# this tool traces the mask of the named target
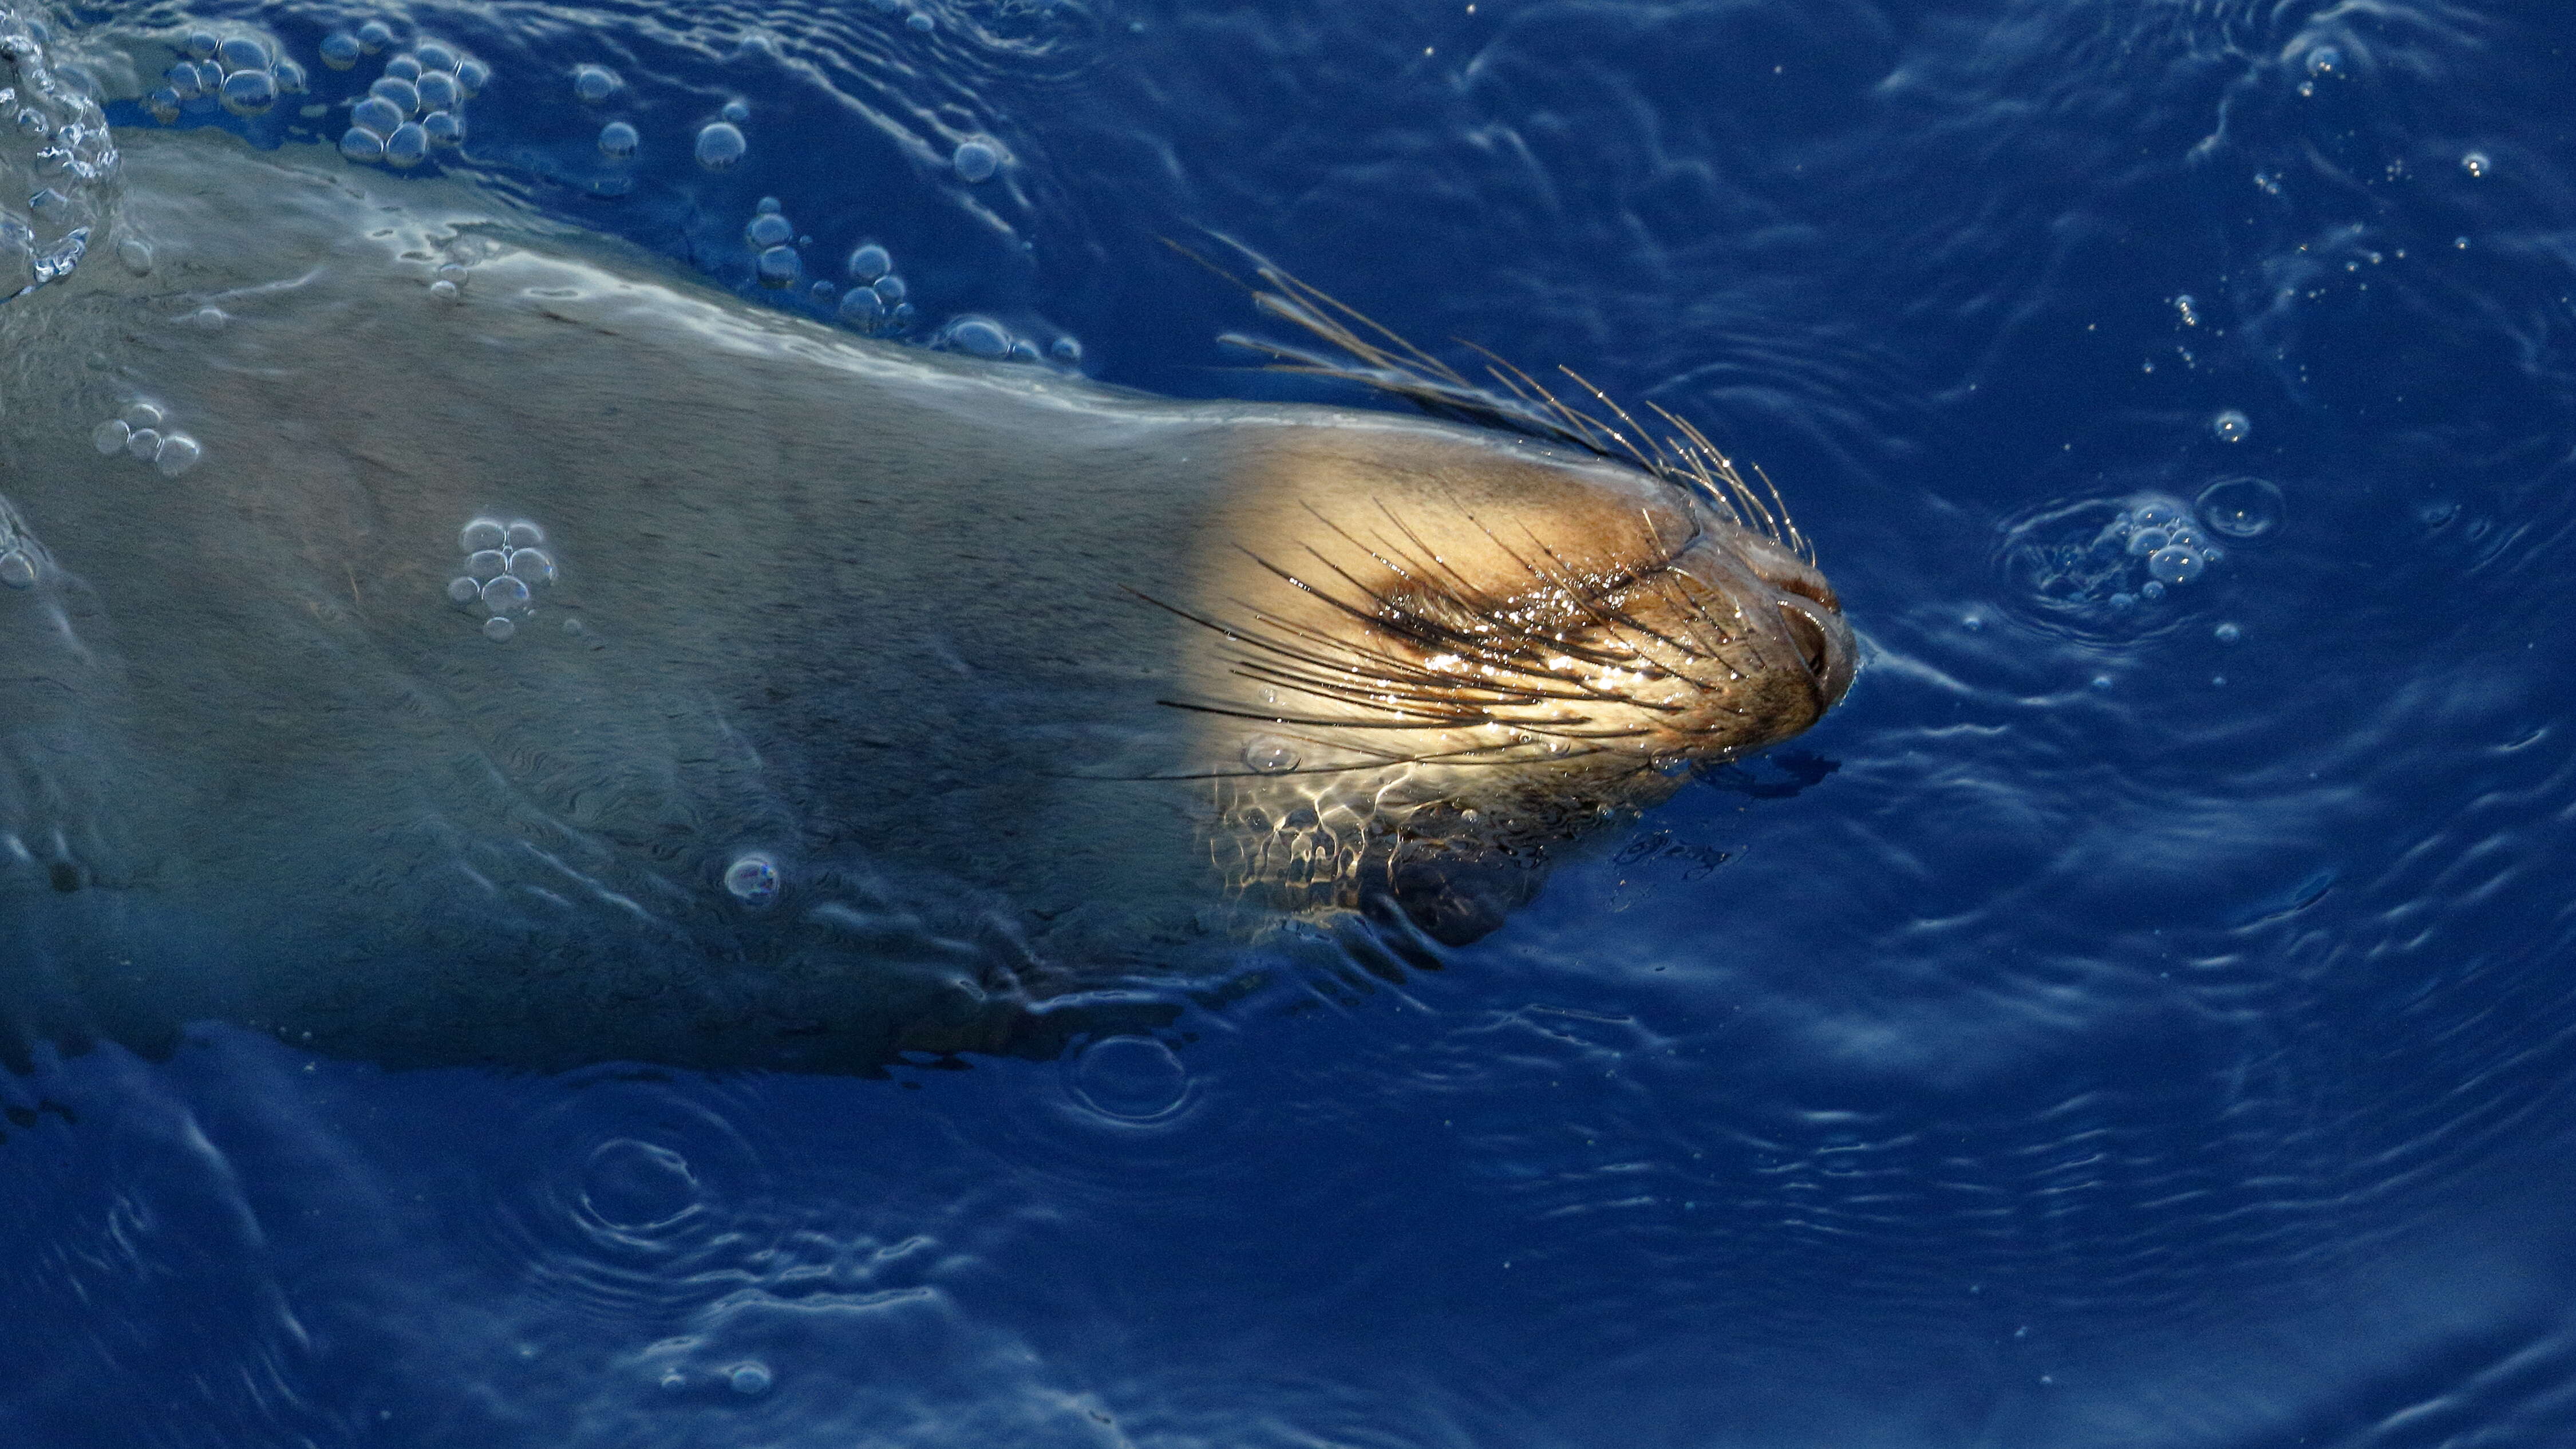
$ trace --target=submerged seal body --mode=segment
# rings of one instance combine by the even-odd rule
[[[1010,1049],[1044,1037],[1047,1002],[1142,971],[1202,969],[1285,924],[1375,913],[1390,930],[1466,940],[1531,891],[1547,851],[1615,811],[1661,799],[1679,766],[1754,750],[1811,724],[1849,683],[1853,642],[1824,579],[1759,504],[1596,455],[1585,435],[1289,405],[1166,402],[1042,371],[881,344],[758,310],[444,183],[407,183],[193,133],[130,143],[120,231],[153,249],[145,273],[97,262],[0,310],[0,909],[14,946],[0,973],[6,1045],[103,1036],[147,1047],[210,1017],[389,1062],[868,1065],[902,1049]],[[1484,405],[1421,375],[1399,387],[1452,414]]]

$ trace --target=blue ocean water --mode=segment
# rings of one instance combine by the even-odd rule
[[[1086,1042],[1057,1060],[923,1058],[875,1080],[605,1067],[565,1076],[385,1070],[210,1026],[164,1062],[105,1047],[1,1080],[0,1445],[2463,1446],[2576,1440],[2576,1044],[2564,854],[2576,810],[2565,547],[2572,523],[2570,21],[2549,5],[2088,0],[998,4],[148,7],[52,15],[64,45],[257,30],[307,70],[311,93],[247,121],[200,103],[176,123],[335,139],[390,55],[434,40],[489,65],[462,147],[431,160],[781,306],[838,318],[854,248],[882,245],[915,313],[879,324],[927,346],[977,315],[1104,380],[1183,396],[1355,397],[1251,370],[1212,339],[1254,324],[1242,295],[1164,246],[1234,237],[1463,365],[1466,340],[1674,409],[1781,483],[1867,643],[1845,706],[1785,751],[1721,771],[1553,876],[1538,901],[1436,971],[1191,1010],[1162,1035]],[[751,227],[766,196],[791,226],[792,286],[764,286]],[[99,65],[115,124],[152,126],[148,88]],[[742,159],[711,172],[693,150],[735,103]],[[374,20],[391,44],[337,71],[322,42]],[[2131,545],[2178,522],[2198,534],[2190,569]]]

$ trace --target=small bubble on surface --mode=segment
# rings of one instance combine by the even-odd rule
[[[546,537],[543,529],[531,520],[515,518],[507,526],[505,536],[506,545],[513,549],[536,547],[545,543]]]
[[[13,548],[0,553],[0,585],[22,590],[32,587],[36,577],[36,569],[32,557],[21,549]]]
[[[199,330],[212,331],[221,329],[230,320],[229,315],[218,308],[207,306],[199,308],[176,319],[179,324]]]
[[[415,83],[423,73],[423,67],[417,59],[410,55],[397,55],[388,60],[383,71],[384,75]]]
[[[136,403],[128,406],[120,416],[129,428],[138,430],[157,427],[165,418],[159,407],[149,403]]]
[[[1070,336],[1062,336],[1054,340],[1049,349],[1051,356],[1059,362],[1068,365],[1079,365],[1083,354],[1081,345],[1078,340]]]
[[[461,118],[451,111],[437,110],[424,117],[420,124],[422,130],[432,144],[437,146],[452,147],[461,145],[465,135],[465,127]]]
[[[953,153],[952,164],[959,177],[968,183],[978,183],[990,178],[998,168],[999,156],[994,147],[981,140],[969,140],[959,145]]]
[[[423,127],[416,123],[407,123],[394,130],[386,139],[384,145],[385,161],[397,169],[408,169],[418,165],[427,157],[430,145],[428,136]]]
[[[2241,640],[2242,634],[2241,627],[2231,621],[2216,625],[2212,636],[2221,644],[2234,644]]]
[[[166,84],[182,100],[192,98],[200,94],[197,69],[192,63],[180,62],[173,65],[166,70],[163,78]]]
[[[430,295],[439,302],[451,303],[461,301],[461,290],[454,282],[441,278],[432,282],[428,289]]]
[[[449,282],[462,289],[470,279],[470,270],[461,264],[450,262],[441,265],[435,269],[434,275],[437,279]]]
[[[173,478],[183,475],[197,465],[203,455],[202,445],[186,434],[172,433],[163,437],[154,450],[153,461],[156,470],[164,477]]]
[[[738,899],[750,904],[765,904],[776,897],[780,889],[780,876],[775,862],[765,854],[753,852],[734,859],[724,872],[723,883],[726,890]]]
[[[1042,355],[1033,341],[1022,338],[1013,340],[1009,353],[1010,360],[1023,363],[1040,361]]]
[[[2313,78],[2322,79],[2338,73],[2343,66],[2343,56],[2338,48],[2330,45],[2320,45],[2307,52],[2305,67],[2308,75]]]
[[[445,110],[457,105],[462,99],[453,76],[443,72],[428,72],[419,78],[415,87],[422,107],[426,110]]]
[[[1188,1075],[1186,1067],[1164,1042],[1145,1036],[1111,1036],[1091,1044],[1072,1063],[1069,1074],[1074,1093],[1088,1106],[1105,1116],[1128,1122],[1147,1122],[1171,1112],[1187,1095]]]
[[[304,67],[298,62],[290,58],[281,58],[271,70],[280,93],[288,95],[299,95],[308,91],[309,77]]]
[[[2155,527],[2138,527],[2131,533],[2126,548],[2132,556],[2144,557],[2166,547],[2172,539],[2167,529]]]
[[[91,434],[91,439],[97,452],[103,456],[113,456],[123,452],[132,431],[129,425],[122,420],[112,419],[96,425]]]
[[[527,547],[511,550],[505,566],[507,574],[531,585],[550,583],[556,576],[555,566],[550,556],[541,549]]]
[[[764,287],[783,288],[793,284],[799,272],[799,260],[792,248],[780,245],[768,247],[759,254],[756,264],[759,279]]]
[[[616,72],[598,65],[582,65],[575,72],[573,82],[574,95],[582,102],[594,104],[603,102],[622,88],[623,82]]]
[[[676,1393],[686,1388],[687,1381],[685,1376],[675,1369],[666,1372],[659,1381],[660,1386],[665,1392]]]
[[[394,37],[391,28],[383,21],[368,21],[361,25],[356,33],[357,43],[366,54],[378,53],[393,42]]]
[[[187,33],[184,42],[184,48],[187,54],[196,59],[204,59],[215,55],[219,48],[219,39],[211,32],[200,29]]]
[[[405,117],[417,112],[421,106],[417,88],[408,80],[388,75],[373,82],[369,88],[369,97],[384,101],[393,106]]]
[[[487,580],[500,576],[506,568],[507,557],[503,550],[496,548],[475,549],[466,560],[467,573],[479,580]]]
[[[2463,156],[2460,163],[2464,173],[2473,178],[2482,178],[2489,174],[2491,167],[2490,159],[2483,152],[2471,151]]]
[[[1300,756],[1291,744],[1274,736],[1254,736],[1243,746],[1242,757],[1246,765],[1257,773],[1274,774],[1294,770],[1300,762]]]
[[[750,109],[747,104],[739,100],[727,102],[720,110],[720,116],[723,121],[734,123],[740,123],[749,119]]]
[[[2182,585],[2195,579],[2204,571],[2205,563],[2200,553],[2185,547],[2169,546],[2153,552],[2148,559],[2148,570],[2157,581],[2170,585]]]
[[[756,215],[746,228],[747,239],[756,247],[776,246],[788,241],[794,235],[792,226],[781,214],[770,212]]]
[[[181,98],[174,88],[165,85],[154,89],[145,97],[143,104],[148,113],[158,122],[165,125],[174,124],[181,116]]]
[[[891,271],[891,259],[887,249],[875,243],[866,243],[854,249],[847,262],[848,274],[856,280],[865,283],[872,283]]]
[[[459,547],[469,553],[499,549],[507,540],[506,528],[501,521],[487,517],[478,517],[465,524],[459,533]]]
[[[495,615],[482,622],[481,631],[485,637],[496,642],[508,641],[516,632],[516,625],[509,617]]]
[[[524,580],[506,574],[487,580],[481,591],[481,599],[485,606],[498,614],[515,613],[525,608],[530,602],[531,592]]]
[[[2249,477],[2215,480],[2198,496],[2197,511],[2209,529],[2224,536],[2241,539],[2261,536],[2277,525],[2283,514],[2281,490],[2266,480]]]
[[[352,107],[352,124],[382,137],[407,121],[406,113],[392,102],[381,97],[369,96]]]
[[[127,442],[127,450],[130,456],[147,461],[154,457],[161,440],[161,434],[155,429],[147,427],[136,429],[130,433]]]
[[[455,71],[458,86],[462,95],[469,99],[477,95],[489,81],[491,73],[488,65],[478,59],[466,59],[459,62]]]
[[[461,576],[451,580],[446,591],[451,602],[460,606],[471,605],[480,599],[480,585],[472,578]]]
[[[232,37],[222,41],[216,49],[216,57],[227,71],[266,71],[271,62],[266,46],[252,37]]]
[[[851,325],[864,327],[873,326],[884,317],[884,307],[874,291],[864,288],[854,288],[841,298],[837,312],[840,321]]]
[[[743,133],[732,124],[722,121],[710,124],[700,131],[695,142],[694,154],[698,164],[711,171],[727,170],[740,160],[747,148]]]
[[[128,237],[119,242],[116,251],[119,260],[129,273],[136,276],[148,275],[153,268],[154,254],[148,243],[136,238]]]
[[[425,42],[416,49],[415,58],[424,73],[441,72],[453,72],[459,63],[456,54],[449,46],[435,42]]]
[[[625,121],[615,121],[603,127],[598,138],[598,148],[604,154],[613,158],[624,158],[634,155],[641,140],[635,127]]]
[[[774,196],[762,196],[755,202],[754,211],[756,215],[783,215],[783,205],[779,198]]]
[[[2151,579],[2139,588],[2139,597],[2149,600],[2160,600],[2166,592],[2166,586],[2160,581]]]
[[[915,11],[906,18],[906,26],[916,32],[926,34],[934,31],[935,23],[933,17],[923,12]]]
[[[952,324],[948,331],[948,341],[959,350],[983,358],[1001,358],[1010,351],[1011,338],[998,324],[980,317],[969,317]]]
[[[727,1375],[728,1384],[735,1393],[747,1396],[755,1396],[766,1392],[771,1387],[772,1377],[769,1368],[757,1362],[746,1362],[733,1368]]]
[[[361,48],[355,37],[345,32],[332,32],[324,37],[317,48],[320,57],[328,68],[344,71],[353,68],[361,55]]]
[[[2243,442],[2251,433],[2251,422],[2245,414],[2239,410],[2229,409],[2218,414],[2210,424],[2213,435],[2223,442],[2232,443]]]
[[[274,78],[264,71],[242,71],[228,77],[221,87],[221,103],[232,115],[247,116],[264,113],[273,106],[277,94]]]
[[[890,308],[902,302],[908,294],[908,288],[901,276],[890,273],[877,279],[872,285],[872,289],[880,301]]]

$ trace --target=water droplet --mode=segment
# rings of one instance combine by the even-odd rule
[[[1010,351],[1011,338],[999,325],[985,318],[971,317],[956,321],[948,330],[947,337],[951,345],[971,355],[987,358],[1001,358]]]
[[[727,867],[723,879],[725,889],[736,898],[750,904],[766,904],[778,895],[780,888],[780,874],[774,861],[766,854],[754,852],[739,857]]]
[[[2212,433],[2221,441],[2229,443],[2241,442],[2251,434],[2251,422],[2242,411],[2230,409],[2221,412],[2211,422]]]
[[[276,86],[273,78],[264,71],[242,71],[228,77],[221,87],[221,103],[227,111],[235,115],[248,116],[263,113],[271,108],[276,98]]]
[[[344,71],[354,67],[361,53],[361,47],[354,37],[345,32],[334,32],[325,36],[319,44],[318,51],[320,57],[329,68]]]
[[[2166,547],[2156,551],[2148,559],[2148,571],[2157,581],[2171,585],[2185,584],[2197,578],[2205,569],[2205,561],[2196,551],[2182,547]]]
[[[416,123],[407,123],[399,127],[385,139],[384,150],[386,163],[398,169],[407,169],[416,166],[427,158],[430,143],[425,130]]]
[[[998,168],[999,156],[993,146],[980,140],[970,140],[959,145],[953,153],[952,164],[959,177],[968,183],[978,183],[990,178]]]
[[[599,134],[597,145],[601,152],[613,158],[623,158],[633,155],[638,148],[640,137],[635,127],[625,121],[617,121],[604,126]]]
[[[2238,477],[2213,481],[2198,497],[2196,508],[2204,524],[2215,533],[2234,538],[2254,538],[2276,527],[2283,514],[2282,494],[2274,484],[2260,478]]]
[[[22,590],[32,587],[37,575],[34,560],[24,550],[13,548],[0,553],[0,585]]]
[[[771,1387],[772,1377],[769,1368],[757,1362],[747,1362],[733,1368],[728,1375],[728,1384],[736,1394],[755,1396],[766,1392]]]
[[[153,461],[158,472],[164,477],[175,478],[184,474],[196,466],[203,456],[202,446],[186,434],[172,433],[163,437],[154,450]]]
[[[510,618],[496,615],[485,620],[480,629],[484,636],[496,642],[503,642],[513,637],[516,631],[516,625]]]
[[[124,451],[132,431],[131,427],[122,420],[112,419],[97,425],[90,434],[95,450],[103,456],[113,456]]]
[[[2462,169],[2472,178],[2482,178],[2489,174],[2491,167],[2490,159],[2482,152],[2472,151],[2463,156],[2461,162]]]
[[[1274,736],[1254,736],[1243,747],[1242,756],[1247,766],[1258,773],[1272,774],[1294,770],[1300,762],[1300,756],[1291,744]]]
[[[603,102],[623,87],[622,79],[612,70],[596,65],[583,65],[576,70],[573,82],[574,95],[582,102],[594,104]]]
[[[462,606],[478,602],[480,595],[480,586],[473,578],[459,577],[452,580],[447,589],[447,595],[452,603]]]
[[[730,123],[718,122],[707,126],[697,136],[694,152],[697,162],[710,171],[722,171],[731,168],[745,153],[747,146],[742,133]]]

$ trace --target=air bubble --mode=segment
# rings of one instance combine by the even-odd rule
[[[738,99],[727,103],[720,109],[720,118],[726,122],[739,123],[747,120],[750,113],[748,105]]]
[[[773,211],[757,215],[746,227],[746,236],[753,246],[763,248],[779,245],[789,240],[795,234],[792,225],[781,215]]]
[[[867,243],[856,248],[849,257],[847,267],[850,276],[861,283],[872,283],[891,271],[891,259],[887,249],[875,243]]]
[[[1010,347],[1009,358],[1015,362],[1035,362],[1040,360],[1041,354],[1035,344],[1030,340],[1024,338],[1014,340]]]
[[[383,71],[384,76],[398,78],[407,82],[416,82],[423,73],[423,68],[417,59],[408,55],[398,55],[388,60]]]
[[[444,44],[433,42],[425,42],[416,49],[415,56],[424,73],[453,72],[457,67],[458,59],[454,51]]]
[[[357,41],[361,49],[368,54],[378,53],[393,42],[394,36],[389,26],[381,21],[369,21],[360,26],[356,34]]]
[[[352,122],[354,126],[371,132],[380,137],[387,135],[407,121],[407,115],[402,109],[383,97],[370,95],[352,107]]]
[[[480,599],[480,586],[475,579],[467,577],[456,577],[447,587],[447,596],[451,602],[460,606],[471,605]]]
[[[2338,48],[2331,46],[2318,46],[2308,52],[2305,67],[2308,75],[2313,78],[2323,79],[2339,72],[2343,63],[2343,57]]]
[[[272,69],[279,93],[287,95],[300,95],[308,91],[309,77],[304,67],[298,62],[290,58],[281,58]]]
[[[880,301],[890,308],[902,302],[908,293],[907,285],[899,275],[888,274],[877,279],[872,285],[872,289]]]
[[[485,637],[496,642],[504,642],[513,637],[516,631],[516,625],[510,618],[498,615],[494,615],[483,622],[481,630]]]
[[[167,85],[153,89],[144,99],[143,105],[155,121],[165,125],[174,124],[181,116],[181,99],[174,89]]]
[[[461,118],[451,111],[439,110],[425,116],[419,126],[433,145],[447,147],[461,146],[465,136],[465,127]]]
[[[461,301],[461,292],[455,283],[442,278],[432,282],[428,289],[430,295],[439,302],[452,303]]]
[[[2213,636],[2219,643],[2232,645],[2240,641],[2242,636],[2241,628],[2232,622],[2218,624],[2213,631]]]
[[[2142,557],[2167,547],[2171,540],[2169,532],[2164,528],[2142,527],[2132,531],[2126,546],[2129,555]]]
[[[129,425],[121,420],[110,419],[97,425],[90,435],[95,449],[101,456],[114,456],[124,451],[132,431]]]
[[[2492,163],[2484,153],[2473,151],[2463,155],[2460,165],[2467,175],[2473,178],[2482,178],[2489,174]]]
[[[1000,326],[984,318],[967,318],[952,324],[947,335],[951,345],[976,357],[1001,358],[1009,352],[1012,340]]]
[[[466,59],[459,62],[455,71],[458,86],[462,95],[469,99],[473,98],[488,84],[491,73],[488,65],[478,59]]]
[[[198,442],[185,434],[173,433],[162,437],[155,449],[152,460],[158,472],[166,478],[176,478],[191,470],[203,457],[203,449]]]
[[[470,277],[470,270],[461,264],[450,262],[441,265],[435,269],[434,275],[437,279],[449,282],[460,288],[466,285]]]
[[[408,81],[394,76],[384,76],[372,83],[368,93],[370,97],[383,100],[396,108],[406,118],[420,110],[420,99],[417,87]]]
[[[432,111],[449,109],[460,103],[461,96],[453,76],[442,72],[429,72],[420,77],[414,86],[423,109]]]
[[[488,580],[483,586],[480,597],[485,606],[500,614],[515,613],[525,608],[531,600],[531,591],[523,580],[505,574]]]
[[[222,41],[216,51],[216,57],[227,71],[266,71],[271,63],[267,48],[258,40],[248,37],[233,37]]]
[[[155,428],[138,428],[130,433],[126,445],[128,454],[136,459],[148,461],[155,455],[161,440],[161,435]]]
[[[634,155],[641,140],[635,127],[625,121],[617,121],[604,126],[599,134],[597,144],[600,151],[613,158],[624,158]]]
[[[2205,561],[2199,553],[2187,547],[2169,546],[2156,551],[2148,557],[2148,571],[2157,581],[2171,585],[2186,584],[2199,577],[2205,567]]]
[[[173,65],[166,70],[163,78],[168,87],[182,100],[193,98],[200,94],[197,69],[192,63],[180,62]]]
[[[418,165],[427,158],[430,144],[426,131],[416,123],[405,123],[386,138],[384,149],[386,163],[398,169],[408,169]]]
[[[623,87],[622,79],[613,71],[597,65],[583,65],[576,70],[573,82],[574,94],[579,101],[592,104],[603,102]]]
[[[733,1368],[728,1375],[728,1383],[735,1393],[748,1396],[754,1396],[766,1392],[772,1384],[771,1372],[763,1365],[756,1362],[748,1362]]]
[[[2211,422],[2211,432],[2221,441],[2229,443],[2240,443],[2251,434],[2251,422],[2242,411],[2230,409],[2221,412]]]
[[[743,855],[732,862],[724,872],[723,883],[727,891],[738,899],[750,904],[764,904],[776,897],[780,889],[780,874],[773,860],[765,854],[755,852]]]
[[[354,67],[361,53],[361,47],[354,37],[344,32],[334,32],[325,36],[319,44],[318,52],[325,65],[332,69],[345,71]]]
[[[907,27],[918,33],[927,34],[935,29],[935,20],[925,12],[915,11],[906,18]]]
[[[532,586],[553,582],[556,576],[556,569],[549,555],[537,548],[519,548],[511,552],[506,563],[506,573]]]
[[[782,288],[792,285],[798,275],[799,261],[792,248],[785,246],[772,246],[761,252],[757,259],[758,278],[765,287]]]
[[[1051,355],[1056,361],[1071,366],[1079,365],[1083,355],[1081,344],[1072,336],[1062,336],[1054,340],[1049,349]]]
[[[506,554],[500,548],[481,548],[471,553],[466,560],[467,573],[478,580],[487,581],[502,575],[506,568]]]
[[[247,116],[264,113],[272,107],[276,98],[275,80],[266,71],[242,71],[227,77],[221,88],[221,103],[232,115]]]
[[[517,519],[508,523],[506,531],[506,543],[509,548],[515,549],[535,547],[545,543],[546,536],[542,528],[531,520]]]
[[[2151,579],[2139,588],[2139,596],[2148,600],[2160,600],[2166,592],[2166,586],[2159,580]]]
[[[23,550],[13,548],[5,552],[0,552],[0,585],[22,590],[32,587],[36,577],[36,569],[33,559]]]
[[[2261,478],[2241,477],[2214,481],[2199,496],[2196,509],[2208,529],[2231,538],[2253,538],[2267,532],[2281,520],[2283,509],[2280,489]]]
[[[697,136],[694,152],[698,164],[711,171],[729,170],[744,154],[747,146],[741,131],[727,121],[708,124]]]
[[[469,553],[497,549],[503,546],[507,537],[504,525],[498,520],[485,517],[479,517],[472,520],[461,529],[459,537],[460,548]]]
[[[1273,736],[1255,736],[1243,746],[1242,756],[1246,764],[1257,773],[1276,774],[1294,770],[1300,764],[1300,757],[1294,746]]]
[[[184,50],[195,59],[205,59],[216,54],[219,47],[218,38],[211,32],[200,30],[188,33],[184,42]]]
[[[840,300],[837,312],[840,320],[851,325],[863,327],[873,326],[884,317],[884,307],[874,291],[864,288],[854,288]]]
[[[763,196],[756,201],[754,209],[756,215],[783,215],[783,205],[779,198],[772,196]]]
[[[952,164],[959,177],[969,183],[979,183],[991,177],[998,168],[999,155],[991,145],[982,141],[970,140],[959,145],[953,153]]]

